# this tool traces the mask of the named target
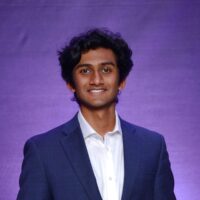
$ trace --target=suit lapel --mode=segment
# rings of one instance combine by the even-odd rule
[[[122,120],[121,119],[121,124],[123,135],[124,156],[124,183],[122,196],[122,200],[132,199],[131,198],[131,196],[136,185],[135,180],[135,178],[138,172],[139,166],[139,146],[135,132],[135,128],[131,125],[130,125],[126,122]]]
[[[61,143],[63,147],[69,161],[70,161],[75,173],[88,196],[89,198],[87,199],[96,200],[101,200],[101,198],[96,181],[92,168],[87,151],[85,144],[77,118],[78,117],[74,117],[71,122],[68,123],[64,130],[66,134],[65,138],[61,140]]]
[[[73,169],[85,191],[88,196],[88,199],[94,200],[102,200],[101,196],[99,192],[95,177],[92,168],[87,151],[78,121],[76,115],[66,126],[64,130],[66,136],[61,141],[62,145],[67,157],[71,164]],[[139,166],[139,153],[140,149],[135,132],[135,128],[133,126],[122,120],[121,121],[121,126],[123,134],[124,158],[124,183],[123,187],[122,200],[126,200],[131,198],[132,193],[136,185],[135,178],[138,172]]]

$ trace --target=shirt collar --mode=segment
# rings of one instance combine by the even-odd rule
[[[81,129],[84,139],[85,139],[91,136],[92,135],[96,135],[100,136],[99,135],[93,128],[86,120],[82,114],[80,110],[78,113],[78,119]],[[105,134],[116,134],[116,133],[120,134],[122,133],[121,128],[121,126],[119,118],[117,111],[115,111],[116,122],[113,131],[111,131]]]

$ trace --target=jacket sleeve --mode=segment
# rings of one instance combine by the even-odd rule
[[[173,175],[171,170],[169,158],[164,138],[162,136],[162,143],[161,147],[159,163],[158,162],[158,167],[156,175],[155,184],[154,199],[157,200],[176,200],[176,198],[174,192],[174,180]]]
[[[48,186],[47,180],[45,175],[45,171],[36,145],[32,140],[28,140],[25,145],[24,148],[24,159],[22,165],[22,169],[19,181],[20,188],[18,193],[17,200],[49,200],[51,199]]]

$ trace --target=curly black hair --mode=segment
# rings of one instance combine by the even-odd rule
[[[132,52],[125,40],[123,39],[119,33],[114,33],[104,28],[95,28],[81,34],[79,36],[73,37],[69,44],[64,47],[61,51],[58,51],[60,65],[61,67],[61,74],[66,83],[68,83],[74,86],[72,72],[73,72],[73,68],[79,63],[82,54],[87,52],[92,49],[102,48],[111,49],[114,53],[116,57],[116,60],[119,71],[119,83],[120,83],[124,80],[125,80],[132,68],[133,64],[132,59],[131,61]]]

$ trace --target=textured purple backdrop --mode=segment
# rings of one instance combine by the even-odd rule
[[[118,31],[128,41],[134,52],[134,69],[128,79],[127,87],[121,96],[118,106],[118,110],[121,116],[131,122],[160,132],[165,136],[170,156],[175,179],[175,190],[178,200],[200,200],[200,175],[199,171],[200,159],[200,77],[200,2],[192,0],[125,0],[121,1],[89,0],[76,1],[72,0],[31,0],[27,1],[19,0],[1,0],[0,5],[0,130],[1,137],[0,142],[0,200],[15,200],[18,189],[18,180],[23,156],[22,151],[25,141],[31,136],[48,130],[64,122],[74,115],[78,108],[75,103],[70,101],[71,95],[61,78],[57,58],[56,51],[62,47],[70,37],[91,27],[107,27],[114,31]]]

